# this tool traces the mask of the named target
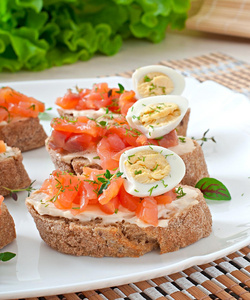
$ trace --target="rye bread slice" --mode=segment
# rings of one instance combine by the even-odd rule
[[[180,156],[183,160],[185,164],[186,168],[186,172],[181,184],[193,186],[195,186],[197,182],[201,179],[205,177],[209,177],[209,174],[207,166],[202,148],[197,141],[193,140],[194,145],[195,147],[193,151],[189,153],[190,152],[180,155]]]
[[[197,193],[194,203],[177,213],[171,212],[167,227],[153,227],[155,226],[140,227],[136,224],[130,223],[125,220],[113,223],[103,223],[101,218],[97,216],[97,218],[84,223],[75,219],[69,219],[62,217],[56,217],[48,215],[40,215],[29,200],[29,198],[26,199],[26,204],[30,213],[33,217],[41,237],[49,246],[58,251],[64,253],[79,256],[85,256],[102,257],[106,256],[117,257],[137,257],[142,255],[155,249],[159,249],[161,254],[175,251],[194,243],[210,234],[212,229],[212,219],[210,211],[205,201],[201,192],[197,189],[195,189]]]
[[[5,203],[2,203],[1,207],[0,218],[0,249],[2,249],[2,248],[10,243],[16,238],[15,225],[12,217],[8,210],[7,205],[6,207]]]
[[[35,118],[25,118],[15,119],[8,123],[4,124],[0,124],[0,140],[2,140],[11,147],[15,147],[19,148],[22,152],[42,147],[45,145],[45,141],[47,136],[42,126],[39,121],[39,117]]]
[[[0,158],[0,168],[1,172],[0,181],[0,194],[4,196],[5,196],[11,193],[9,191],[3,187],[5,187],[14,190],[28,187],[31,183],[31,180],[28,175],[23,164],[23,158],[21,152],[18,148],[13,147],[12,150],[13,153],[10,154],[6,153],[6,157],[4,158]]]

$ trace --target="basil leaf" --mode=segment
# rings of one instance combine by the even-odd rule
[[[3,261],[4,262],[9,260],[16,256],[16,255],[15,253],[7,252],[2,252],[4,253],[0,253],[0,261]]]
[[[214,178],[201,178],[203,179],[199,180],[195,187],[199,189],[200,189],[204,196],[204,198],[212,200],[231,200],[231,196],[228,190],[224,184],[218,180]]]

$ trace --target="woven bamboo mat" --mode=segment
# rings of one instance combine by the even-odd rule
[[[172,299],[179,300],[196,299],[200,300],[217,299],[227,300],[232,299],[237,299],[250,300],[250,245],[227,256],[204,265],[197,265],[177,273],[145,281],[101,289],[68,294],[35,298],[29,298],[29,300],[78,300],[82,299],[87,300],[154,300]],[[209,80],[213,80],[225,86],[250,97],[250,65],[221,53],[210,53],[210,54],[192,58],[180,60],[162,61],[159,64],[165,65],[179,70],[186,76],[191,76],[196,78],[201,81]],[[130,77],[133,72],[126,72],[121,74],[114,74],[126,77]]]
[[[228,35],[250,38],[250,30],[249,32],[250,20],[249,16],[250,10],[250,0],[202,0],[194,0],[202,5],[197,13],[189,18],[186,23],[186,27],[189,29],[199,30],[203,31]]]

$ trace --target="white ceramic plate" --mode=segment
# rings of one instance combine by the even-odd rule
[[[200,138],[206,130],[210,128],[207,137],[214,136],[217,143],[206,142],[203,147],[211,176],[221,180],[230,190],[232,197],[232,201],[208,201],[213,217],[213,231],[211,236],[176,252],[162,255],[155,251],[138,258],[103,258],[75,257],[59,253],[48,247],[41,239],[33,221],[24,204],[26,193],[20,193],[18,201],[14,201],[10,198],[6,198],[5,202],[14,218],[16,226],[17,238],[13,243],[1,250],[17,253],[16,257],[7,263],[0,263],[0,299],[35,297],[67,293],[100,288],[144,280],[173,273],[194,265],[209,262],[226,255],[250,244],[250,131],[249,117],[250,107],[249,100],[242,95],[237,94],[211,81],[200,83],[189,77],[184,94],[190,100],[191,114],[188,133],[191,137]],[[131,80],[117,77],[110,78],[75,80],[61,80],[9,83],[11,87],[45,102],[47,107],[54,107],[49,113],[51,118],[57,115],[54,103],[56,97],[63,95],[67,89],[75,86],[84,87],[91,87],[94,82],[107,81],[111,87],[117,87],[118,82],[123,84],[127,89],[131,89]],[[23,153],[24,163],[32,180],[36,179],[35,187],[39,188],[44,180],[53,169],[49,156],[44,148]],[[42,121],[47,133],[50,134],[49,121]]]

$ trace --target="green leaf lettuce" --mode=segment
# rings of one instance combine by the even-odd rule
[[[191,0],[104,0],[0,0],[0,71],[8,70],[14,72],[23,69],[36,71],[60,65],[73,63],[79,60],[85,61],[91,58],[94,54],[99,53],[107,55],[113,55],[119,51],[122,45],[122,40],[132,37],[146,39],[155,43],[160,42],[165,36],[167,26],[181,30],[184,26]]]

